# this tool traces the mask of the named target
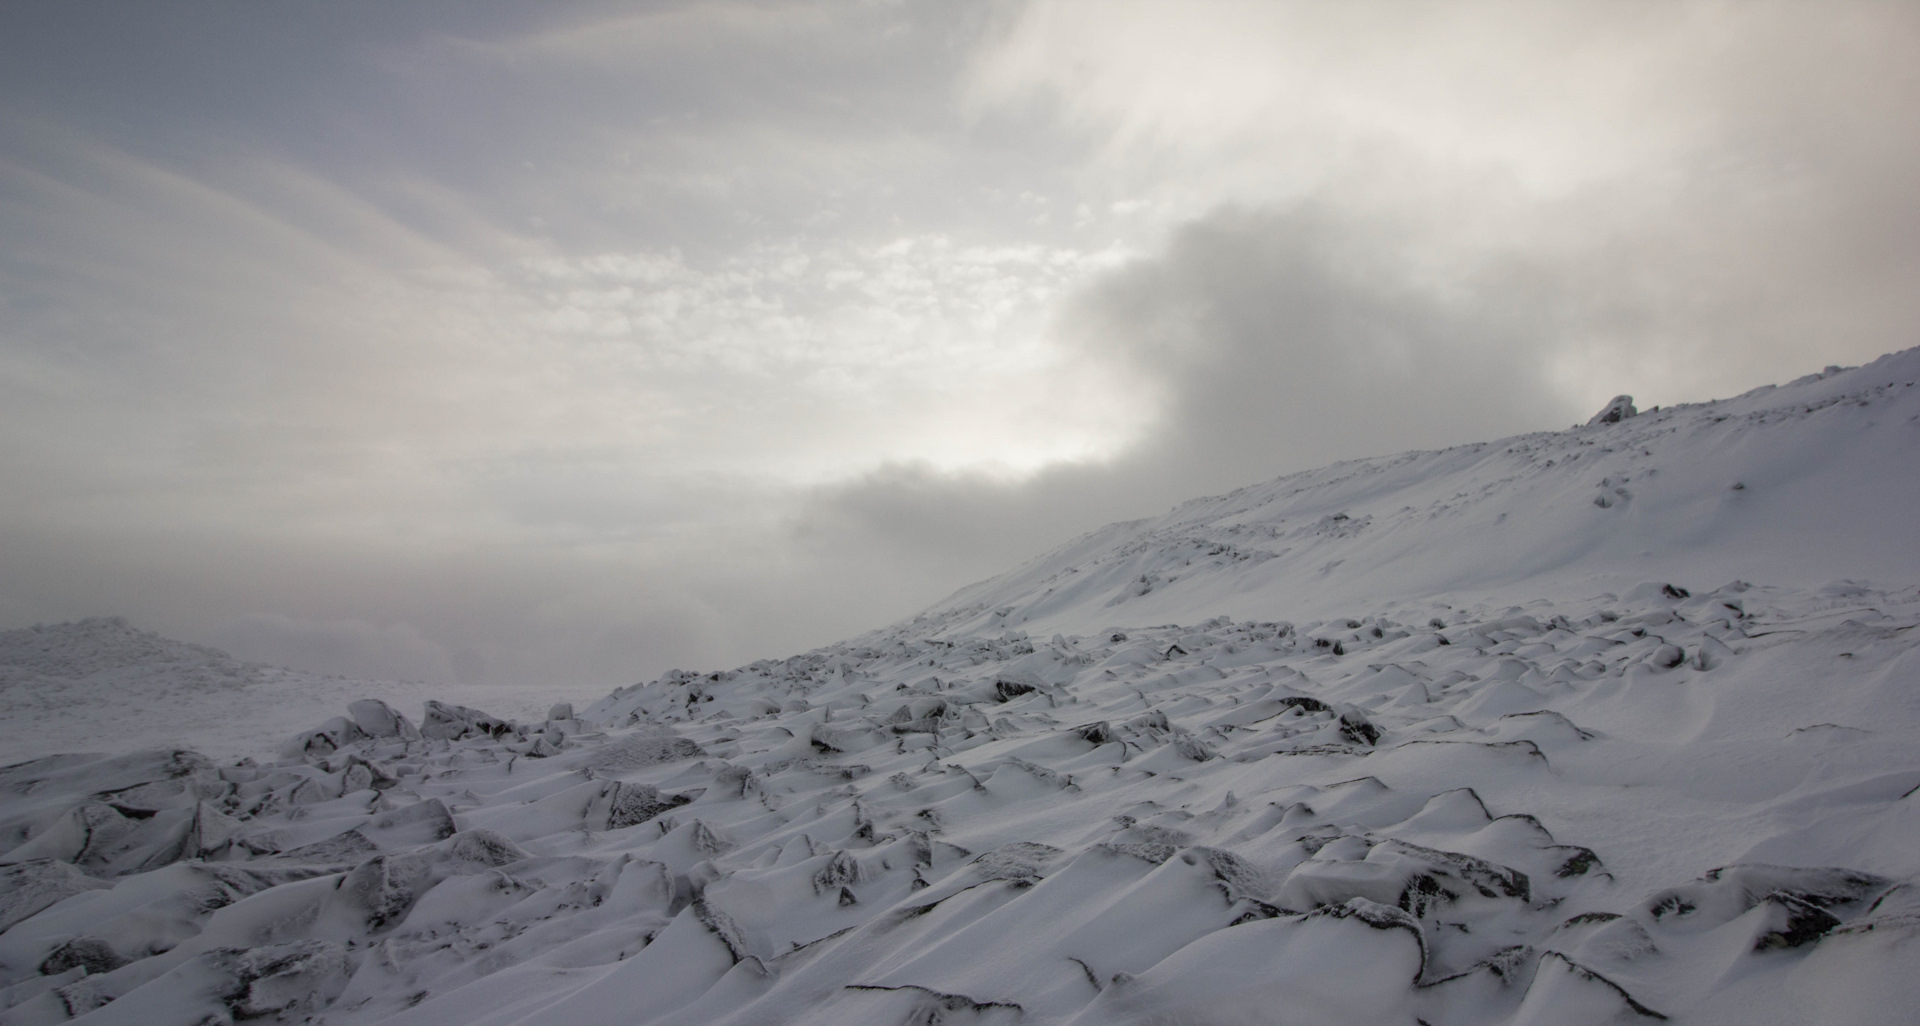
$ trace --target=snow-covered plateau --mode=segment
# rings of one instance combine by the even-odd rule
[[[233,760],[234,702],[292,679],[103,620],[0,634],[8,751],[44,716],[138,742],[115,698],[171,710],[225,760],[174,749],[38,756],[0,770],[0,1023],[817,1024],[1047,1023],[1288,1024],[1912,1023],[1920,1006],[1920,349],[1726,400],[1631,414],[1630,402],[1569,431],[1336,464],[1097,531],[905,621],[827,648],[717,673],[676,672],[575,709],[507,718],[431,701],[417,723],[375,697],[347,701],[268,757]]]

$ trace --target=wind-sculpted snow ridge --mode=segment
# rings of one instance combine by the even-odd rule
[[[1321,1022],[1325,1023],[1900,1022],[1920,996],[1911,968],[1920,943],[1920,770],[1914,763],[1920,594],[1844,585],[1812,591],[1657,582],[1589,601],[1284,623],[1227,621],[1056,637],[949,635],[927,620],[812,653],[714,674],[677,673],[528,725],[436,703],[420,726],[373,701],[292,740],[282,761],[218,766],[187,752],[41,759],[0,770],[0,964],[4,1023],[924,1023]]]

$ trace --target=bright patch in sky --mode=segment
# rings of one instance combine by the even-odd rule
[[[677,250],[527,260],[519,269],[539,311],[529,328],[605,358],[632,389],[645,394],[684,380],[705,392],[734,392],[742,401],[727,412],[749,430],[767,432],[753,447],[719,452],[701,450],[696,422],[705,410],[681,410],[678,424],[701,463],[806,484],[841,478],[886,461],[919,460],[941,469],[1031,472],[1051,463],[1110,457],[1132,438],[1141,399],[1118,387],[1086,388],[1047,337],[1047,316],[1063,294],[1125,259],[1118,245],[1091,252],[1057,247],[960,245],[945,235],[907,236],[880,245],[812,247],[793,241],[755,244],[711,266],[696,266]],[[832,415],[804,411],[831,406]]]
[[[1920,136],[1920,16],[1910,4],[1316,3],[1029,0],[1012,3],[694,0],[615,9],[593,2],[242,5],[25,0],[0,6],[0,536],[0,626],[111,613],[260,659],[501,681],[536,672],[597,684],[802,648],[904,613],[1080,530],[1330,460],[1566,425],[1623,391],[1650,405],[1712,397],[1910,345],[1920,324]]]

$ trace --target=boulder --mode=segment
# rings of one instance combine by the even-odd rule
[[[1587,422],[1588,427],[1619,423],[1638,414],[1631,395],[1619,395],[1614,398]]]

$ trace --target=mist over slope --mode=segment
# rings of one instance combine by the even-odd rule
[[[1917,541],[1920,350],[1744,396],[1495,443],[1336,464],[1098,531],[906,620],[834,646],[723,672],[677,673],[527,719],[430,702],[418,723],[376,700],[294,736],[279,758],[223,764],[181,750],[40,758],[0,769],[0,1023],[950,1023],[1357,1023],[1361,1024],[1906,1023],[1920,998],[1920,766],[1920,546]],[[22,643],[54,675],[114,662]]]
[[[1159,518],[1116,524],[1075,540],[1005,575],[968,587],[929,610],[940,617],[971,608],[989,615],[957,622],[964,630],[1018,622],[1034,630],[1092,630],[1106,623],[1190,620],[1199,614],[1251,617],[1323,616],[1342,604],[1381,606],[1451,594],[1490,600],[1521,600],[1564,589],[1611,590],[1656,577],[1713,585],[1740,578],[1802,585],[1858,576],[1908,584],[1920,580],[1920,400],[1919,349],[1891,354],[1859,369],[1836,368],[1730,399],[1654,410],[1622,421],[1446,449],[1343,462],[1182,505]]]

